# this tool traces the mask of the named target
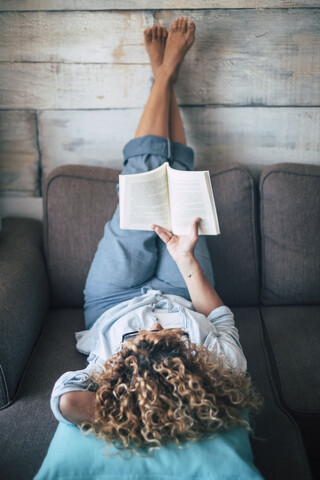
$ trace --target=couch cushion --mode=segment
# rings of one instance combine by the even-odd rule
[[[230,306],[259,305],[259,277],[257,229],[256,192],[252,177],[247,170],[237,165],[226,169],[215,171],[213,167],[210,171],[212,183],[220,225],[221,234],[217,236],[208,236],[207,241],[211,256],[215,279],[215,286],[224,303]]]
[[[311,474],[302,439],[297,425],[291,416],[281,406],[278,402],[274,384],[265,355],[261,318],[258,307],[244,308],[231,308],[235,316],[235,321],[239,331],[241,344],[248,363],[248,370],[257,389],[264,398],[264,405],[259,415],[255,416],[253,420],[254,436],[252,443],[255,464],[266,479],[278,480],[289,479],[311,479]]]
[[[119,172],[107,168],[68,165],[56,168],[47,178],[44,187],[44,228],[45,248],[52,291],[52,300],[55,306],[81,307],[83,303],[83,291],[87,275],[106,221],[111,218],[117,202],[116,188]],[[216,171],[212,168],[211,175],[222,234],[217,237],[208,237],[215,273],[216,287],[224,302],[230,305],[255,305],[259,302],[258,258],[257,248],[254,188],[251,176],[245,169],[236,166],[223,170]]]
[[[0,478],[8,480],[32,480],[38,470],[46,453],[58,423],[52,413],[50,407],[50,396],[54,384],[61,374],[68,370],[77,370],[85,367],[87,363],[86,357],[76,350],[74,331],[84,330],[84,319],[82,309],[61,309],[50,311],[38,343],[29,362],[14,403],[8,407],[0,411],[0,450],[1,454],[0,469]]]
[[[53,386],[57,378],[66,371],[85,368],[87,358],[76,351],[74,332],[84,329],[83,309],[68,309],[51,310],[46,320],[44,329],[24,376],[21,386],[14,404],[0,412],[0,448],[1,454],[0,477],[9,480],[31,480],[40,467],[57,426],[57,422],[50,410],[50,397]],[[240,339],[247,357],[249,370],[255,383],[265,400],[265,406],[259,416],[255,417],[255,437],[251,440],[255,464],[265,477],[274,480],[282,480],[286,478],[293,480],[310,480],[310,474],[299,432],[291,417],[282,410],[276,402],[270,380],[262,346],[258,308],[233,308],[240,333]]]
[[[261,202],[262,269],[262,301],[264,305],[306,304],[320,304],[320,166],[315,166],[291,164],[279,164],[267,168],[262,174],[260,182]]]
[[[135,479],[144,480],[179,480],[183,479],[196,480],[245,480],[262,480],[261,476],[252,463],[252,453],[247,431],[239,428],[218,434],[212,439],[200,440],[196,442],[185,442],[182,446],[172,445],[165,445],[153,452],[152,456],[148,456],[146,450],[138,449],[139,455],[132,455],[127,451],[119,451],[112,444],[109,451],[110,457],[106,457],[106,442],[100,438],[95,438],[93,434],[83,435],[77,427],[60,423],[50,446],[48,453],[40,470],[34,480],[77,480],[81,479],[92,480],[131,480]]]
[[[92,167],[73,165],[68,165],[56,168],[46,179],[44,186],[44,232],[45,250],[51,285],[53,306],[83,307],[83,291],[87,275],[99,241],[102,236],[105,223],[112,217],[117,201],[116,187],[118,180],[119,171],[100,167]]]
[[[281,306],[277,307],[262,307],[262,314],[268,338],[268,346],[275,371],[278,379],[278,383],[283,401],[293,412],[307,414],[318,414],[320,420],[320,379],[318,366],[320,357],[320,306]]]
[[[260,415],[254,418],[253,423],[255,434],[251,440],[255,464],[266,479],[281,480],[288,478],[292,480],[310,480],[311,476],[302,440],[297,426],[290,415],[284,412],[277,402],[273,390],[273,386],[270,379],[262,342],[262,332],[259,308],[234,308],[235,317],[240,333],[240,338],[248,363],[248,368],[256,386],[264,397],[265,405]],[[104,470],[98,457],[100,454],[96,445],[92,445],[93,441],[91,437],[79,438],[78,432],[72,427],[61,425],[48,456],[42,469],[39,478],[73,478],[68,473],[74,470],[72,466],[74,461],[73,455],[75,450],[79,453],[77,442],[81,443],[80,448],[94,448],[90,453],[90,458],[95,458],[88,467],[87,462],[81,462],[80,466],[76,467],[76,474],[80,477],[79,469],[84,472],[86,478],[113,478],[119,478],[116,476],[112,477],[112,469],[108,470],[108,474],[103,475]],[[77,446],[69,451],[65,451],[65,439],[60,437],[65,433]],[[147,469],[138,478],[148,478]],[[188,469],[188,473],[193,479],[192,469]],[[174,474],[172,469],[166,478]],[[126,476],[127,468],[121,472]],[[55,466],[59,457],[59,465]],[[207,474],[205,478],[212,478]]]
[[[41,330],[44,318],[49,308],[49,287],[43,252],[42,237],[42,223],[37,220],[20,218],[4,218],[0,235],[0,408],[8,404],[12,399],[25,366]]]

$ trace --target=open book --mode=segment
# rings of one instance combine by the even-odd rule
[[[145,230],[152,230],[152,224],[156,224],[178,235],[189,234],[191,225],[195,218],[200,217],[199,235],[215,235],[220,233],[219,226],[209,173],[208,171],[184,171],[172,169],[167,162],[158,168],[141,174],[119,175],[120,201],[120,228],[124,229]]]

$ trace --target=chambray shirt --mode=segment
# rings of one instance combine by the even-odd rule
[[[76,333],[76,348],[82,353],[88,355],[88,366],[82,370],[65,372],[55,383],[51,398],[51,408],[56,418],[65,423],[70,423],[62,415],[59,409],[59,397],[67,392],[88,389],[90,382],[89,374],[102,368],[106,361],[121,348],[122,335],[139,329],[148,330],[156,323],[162,323],[157,319],[155,309],[161,309],[168,314],[165,328],[180,328],[189,334],[190,341],[198,345],[202,344],[209,350],[221,356],[223,363],[228,367],[236,370],[246,372],[247,363],[240,344],[238,331],[235,325],[233,314],[227,306],[218,307],[211,312],[208,317],[195,311],[191,302],[179,296],[168,294],[163,294],[158,290],[148,290],[145,294],[123,302],[103,313],[90,329]],[[176,314],[172,316],[174,320],[170,324],[170,316],[172,312]]]

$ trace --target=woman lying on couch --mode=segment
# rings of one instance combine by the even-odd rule
[[[120,448],[158,447],[166,443],[177,443],[211,436],[215,433],[240,426],[250,430],[250,426],[241,414],[244,409],[255,409],[261,402],[246,373],[246,361],[240,343],[232,312],[224,305],[214,289],[210,258],[204,236],[198,237],[199,218],[194,221],[189,236],[176,236],[155,224],[150,231],[120,230],[118,206],[111,221],[107,223],[88,275],[85,290],[85,317],[87,330],[76,333],[78,350],[88,355],[88,365],[85,370],[65,373],[55,384],[51,401],[52,410],[58,420],[84,426]],[[168,160],[172,169],[193,170],[193,150],[187,146],[183,126],[173,90],[183,58],[193,43],[195,35],[195,24],[186,18],[180,18],[172,24],[169,34],[163,26],[145,30],[145,41],[155,78],[155,82],[144,110],[134,138],[124,148],[124,174],[142,173],[158,167]]]

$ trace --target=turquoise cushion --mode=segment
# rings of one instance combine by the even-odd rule
[[[252,453],[247,431],[243,429],[237,429],[227,432],[221,433],[211,440],[201,440],[195,443],[185,443],[182,450],[173,445],[165,446],[154,452],[152,457],[139,457],[134,455],[129,459],[125,459],[119,455],[111,458],[106,457],[106,443],[101,439],[97,439],[92,435],[84,436],[77,427],[60,423],[54,436],[45,459],[40,470],[34,480],[60,480],[64,479],[87,480],[93,479],[100,480],[176,480],[180,479],[213,480],[246,480],[262,478],[252,462]],[[118,451],[112,446],[109,453]]]

